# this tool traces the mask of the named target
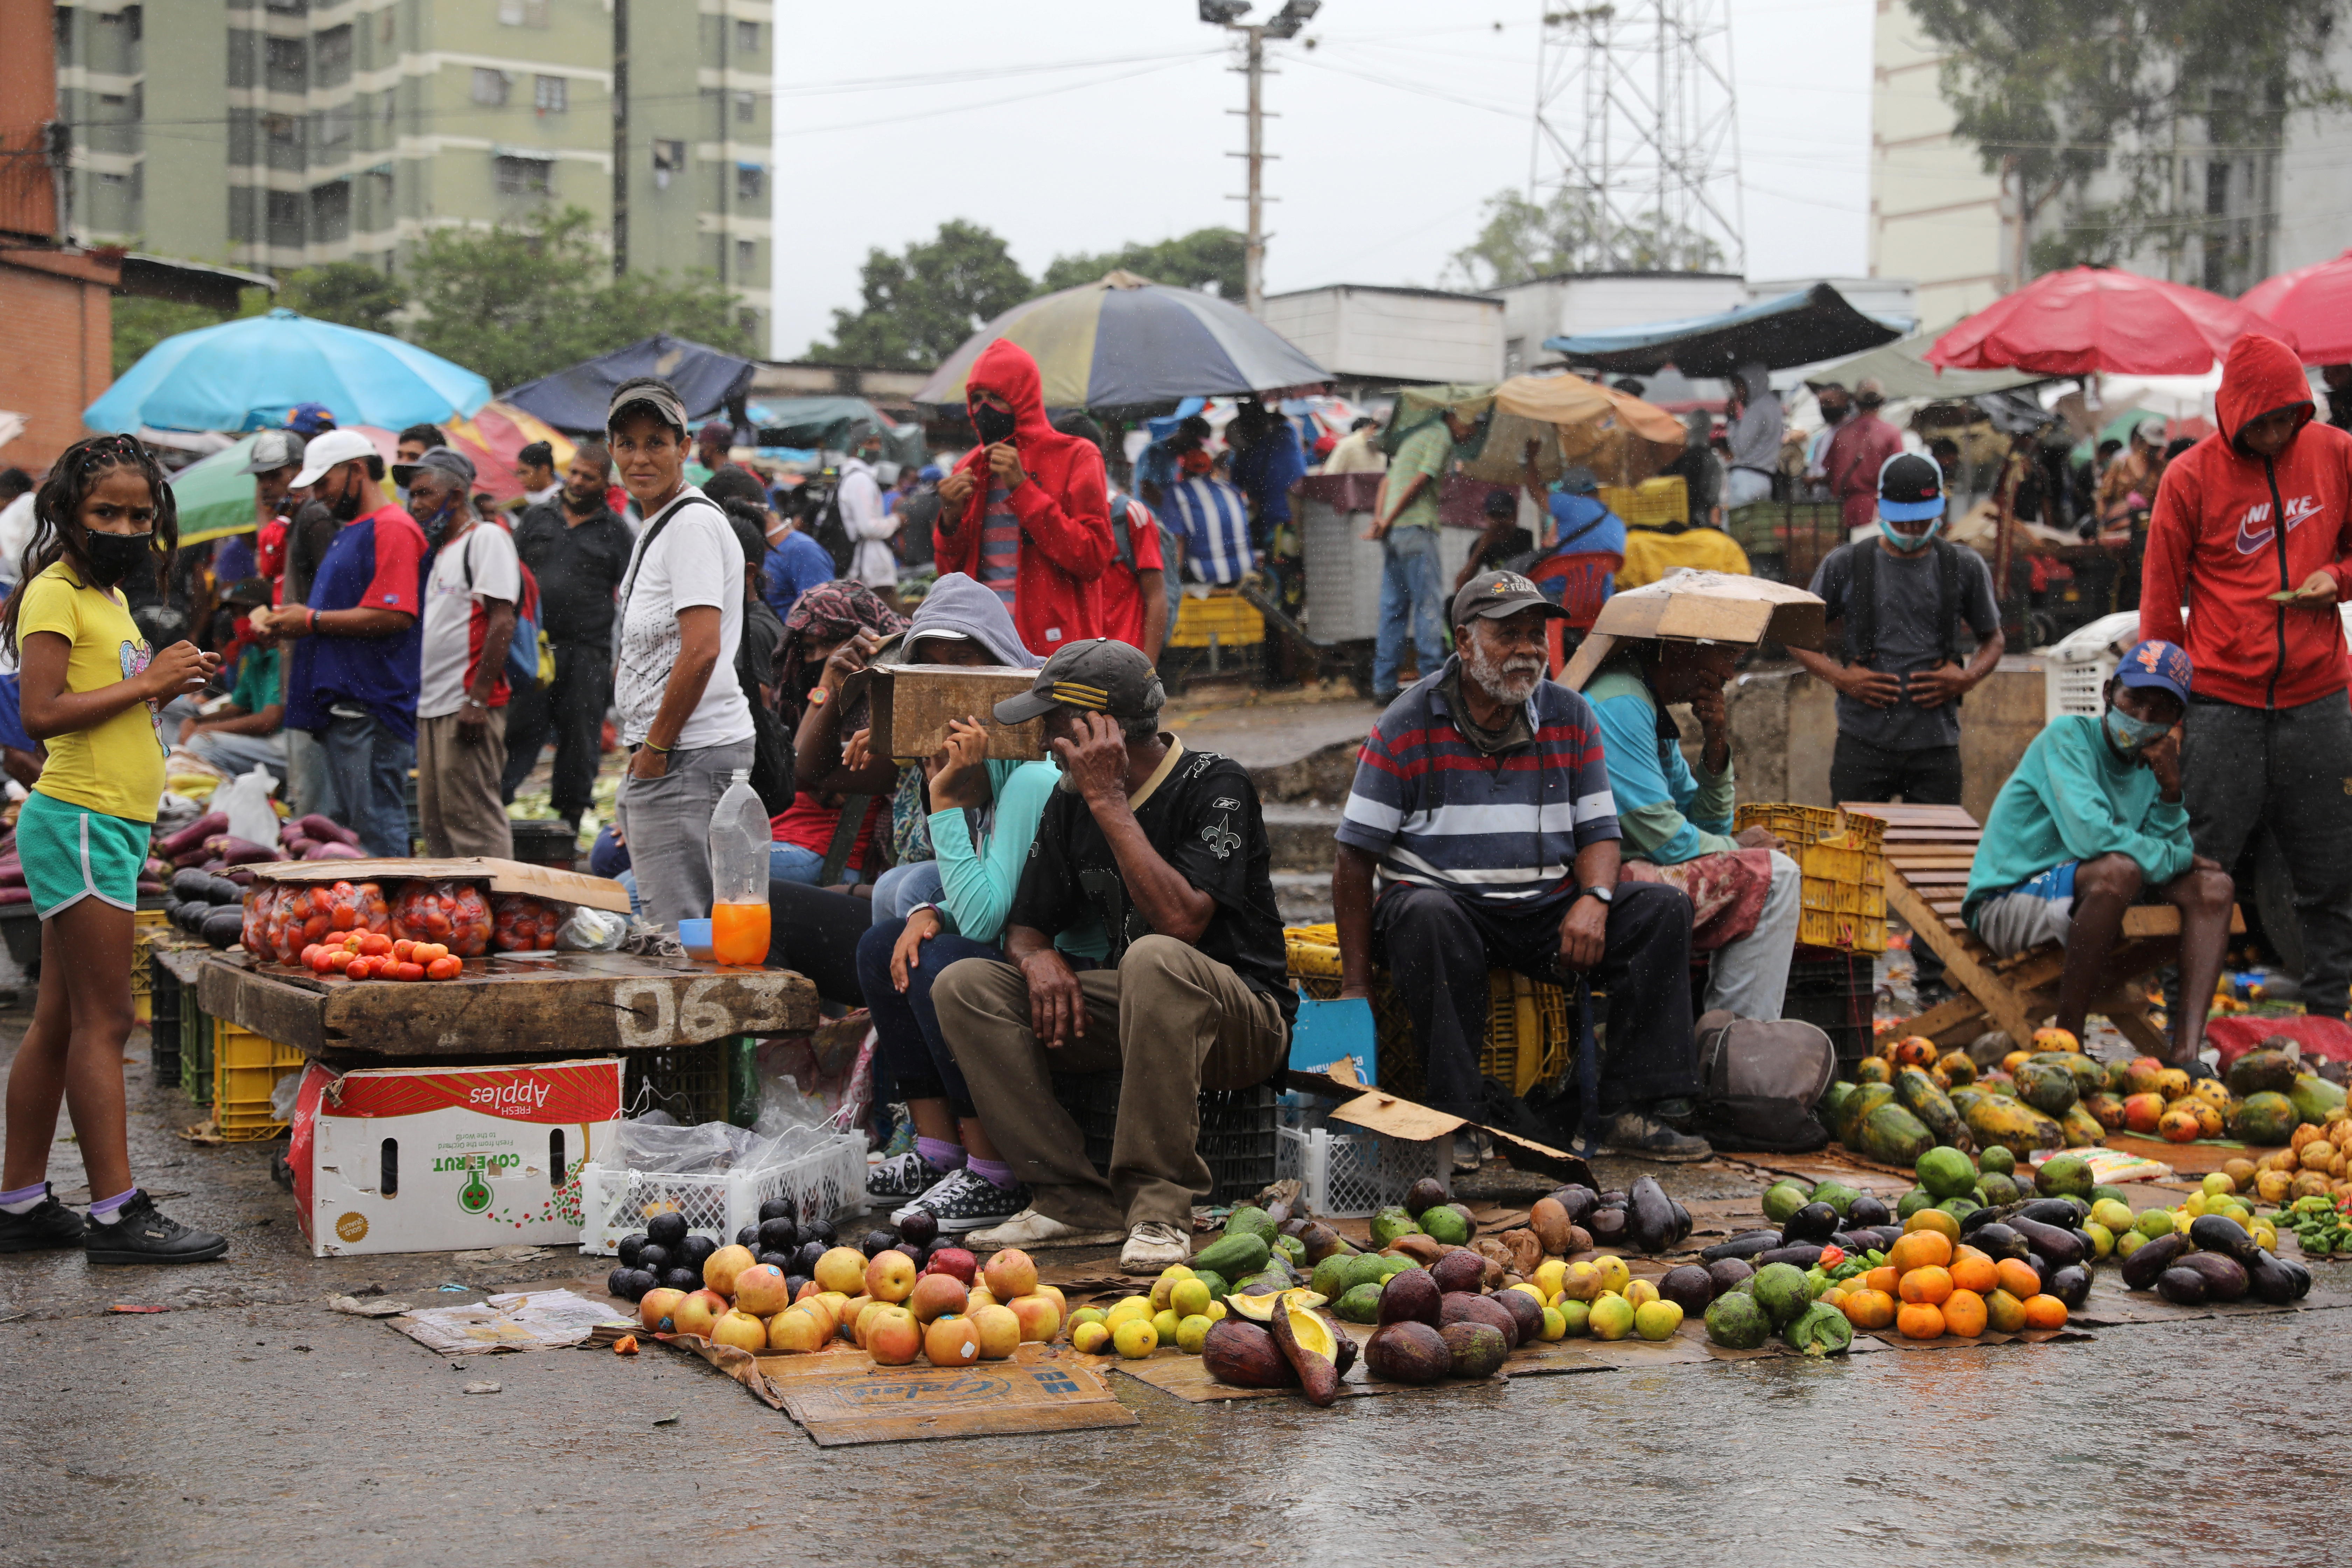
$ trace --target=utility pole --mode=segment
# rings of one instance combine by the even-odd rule
[[[630,157],[630,141],[628,121],[628,0],[613,0],[613,52],[612,95],[614,127],[612,211],[612,248],[614,274],[617,277],[626,272],[628,258],[628,175]]]
[[[1264,24],[1244,24],[1240,19],[1250,8],[1249,0],[1199,0],[1200,20],[1243,36],[1244,63],[1235,70],[1246,78],[1246,108],[1239,111],[1246,120],[1246,152],[1226,154],[1246,160],[1246,192],[1240,199],[1246,203],[1244,261],[1244,306],[1255,316],[1261,312],[1264,296],[1264,203],[1275,199],[1265,195],[1263,163],[1276,155],[1265,152],[1262,82],[1265,73],[1264,42],[1268,37],[1280,40],[1294,37],[1319,9],[1321,0],[1286,0],[1280,11]]]

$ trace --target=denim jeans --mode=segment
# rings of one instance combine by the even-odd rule
[[[1391,530],[1382,538],[1383,567],[1372,681],[1375,697],[1384,698],[1397,691],[1401,655],[1409,635],[1416,652],[1419,675],[1424,679],[1434,674],[1447,657],[1444,638],[1446,602],[1435,529],[1412,527]]]
[[[907,862],[884,871],[875,881],[872,900],[874,925],[903,920],[916,908],[924,905],[940,906],[944,895],[943,878],[937,861]],[[955,923],[944,908],[937,909],[947,931],[955,931]]]
[[[258,767],[277,777],[283,785],[289,773],[286,749],[280,735],[260,736],[215,731],[199,731],[185,745],[192,753],[233,778]]]
[[[825,858],[824,853],[801,847],[779,842],[771,845],[770,879],[816,887]],[[842,885],[855,885],[860,880],[860,873],[845,867],[841,874]]]
[[[877,1037],[877,1065],[895,1083],[900,1099],[945,1099],[959,1118],[974,1115],[970,1093],[942,1031],[930,996],[933,984],[950,965],[964,958],[1001,959],[1001,948],[951,934],[937,934],[921,945],[905,993],[895,990],[890,974],[890,956],[906,923],[903,919],[879,921],[857,941],[856,962],[860,984]]]
[[[1742,1018],[1773,1022],[1782,1018],[1790,963],[1802,913],[1801,870],[1796,861],[1776,850],[1769,855],[1771,868],[1769,888],[1756,923],[1747,934],[1714,951],[1705,1001],[1706,1010],[1727,1009]]]
[[[354,716],[332,712],[320,740],[325,756],[326,815],[354,830],[369,856],[406,857],[414,853],[406,801],[407,779],[415,756],[414,742],[398,739],[381,720],[367,714]]]

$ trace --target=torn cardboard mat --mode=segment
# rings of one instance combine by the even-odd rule
[[[475,857],[437,858],[383,858],[345,860],[266,862],[249,867],[258,880],[290,884],[370,880],[452,880],[486,882],[491,893],[526,893],[556,902],[576,904],[623,914],[631,912],[626,891],[614,879],[495,858]]]
[[[492,1295],[482,1302],[411,1311],[389,1320],[401,1332],[439,1353],[451,1356],[505,1351],[537,1351],[566,1348],[589,1341],[597,1326],[626,1314],[616,1305],[562,1289]]]
[[[1286,1074],[1288,1087],[1343,1101],[1329,1111],[1329,1118],[1404,1141],[1423,1142],[1449,1136],[1467,1125],[1487,1133],[1514,1168],[1539,1173],[1560,1182],[1598,1185],[1589,1165],[1578,1155],[1486,1124],[1473,1122],[1376,1089],[1367,1089],[1342,1061],[1334,1065],[1339,1074],[1292,1069]]]

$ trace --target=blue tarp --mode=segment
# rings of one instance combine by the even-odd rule
[[[662,333],[521,385],[503,395],[502,398],[566,433],[592,433],[603,430],[611,391],[622,382],[636,376],[660,376],[677,390],[690,419],[699,420],[746,400],[755,366],[751,361]]]
[[[1742,365],[1762,364],[1775,370],[1805,365],[1875,348],[1903,336],[1903,329],[1858,310],[1826,282],[1811,289],[1710,316],[1651,323],[1544,340],[1544,348],[1559,353],[1571,363],[1613,373],[1651,374],[1669,363],[1689,377],[1727,377]]]

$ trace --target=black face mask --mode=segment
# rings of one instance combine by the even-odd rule
[[[102,586],[112,587],[141,567],[147,561],[154,537],[152,531],[130,535],[103,532],[84,529],[84,548],[93,578]]]
[[[359,514],[362,493],[362,487],[353,482],[341,497],[328,503],[330,511],[337,521],[346,523],[354,521]]]
[[[994,445],[1012,438],[1017,427],[1017,416],[1012,412],[996,408],[993,405],[976,401],[971,405],[970,414],[980,440],[984,445]]]

